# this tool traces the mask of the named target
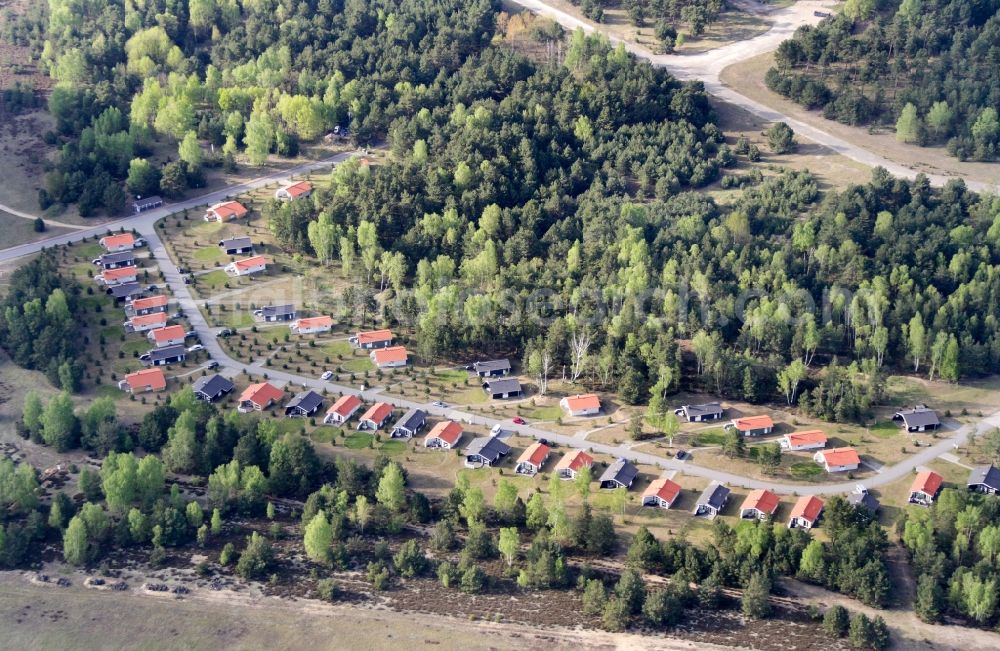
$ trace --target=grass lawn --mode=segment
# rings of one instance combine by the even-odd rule
[[[563,410],[557,405],[548,406],[546,407],[525,405],[518,405],[518,409],[521,415],[525,417],[533,420],[554,421],[563,416]],[[486,395],[481,391],[479,392],[485,396]]]
[[[319,347],[320,352],[325,356],[335,358],[339,356],[348,357],[352,356],[354,349],[346,340],[340,340],[327,343]]]
[[[216,291],[223,288],[230,278],[223,270],[216,270],[200,276],[196,276],[195,282],[195,286],[200,292],[209,291]]]
[[[144,337],[128,341],[121,346],[121,350],[126,354],[126,357],[131,357],[133,353],[137,352],[141,354],[152,348],[152,343],[150,342]]]
[[[489,401],[487,396],[481,388],[469,388],[469,389],[453,395],[451,399],[457,404],[465,405],[482,404]]]
[[[824,471],[821,466],[813,462],[807,462],[803,461],[791,465],[789,472],[794,478],[802,480],[811,480],[818,479],[822,476]]]
[[[213,263],[220,263],[227,259],[223,251],[217,247],[207,246],[206,247],[198,249],[193,253],[192,258],[200,262]]]
[[[713,429],[697,433],[692,440],[692,444],[703,447],[712,446],[722,446],[725,440],[725,432],[720,429]]]
[[[446,369],[444,370],[437,371],[432,374],[432,381],[449,385],[454,384],[463,385],[469,377],[469,375],[466,371],[457,369]]]
[[[346,372],[355,373],[364,372],[374,370],[375,367],[369,358],[363,358],[359,357],[337,362],[336,365],[341,368]]]
[[[342,430],[339,428],[331,426],[319,426],[310,433],[310,438],[317,443],[331,443],[336,435]]]
[[[877,421],[875,425],[870,428],[869,431],[872,435],[882,439],[890,438],[899,434],[901,430],[898,424],[890,420],[884,421]]]
[[[252,315],[248,312],[244,311],[230,313],[229,315],[224,321],[226,326],[232,328],[243,328],[252,326],[255,322]]]
[[[374,439],[372,434],[364,432],[353,432],[345,438],[344,444],[347,448],[356,450],[359,449],[368,448]]]
[[[393,455],[401,453],[405,451],[407,446],[404,441],[397,439],[390,439],[381,444],[378,449],[386,454]]]

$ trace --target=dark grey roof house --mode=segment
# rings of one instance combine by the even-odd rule
[[[484,392],[492,399],[503,399],[520,396],[522,392],[521,386],[517,378],[486,379],[482,385]]]
[[[975,467],[970,473],[967,484],[969,490],[989,494],[995,494],[1000,493],[1000,470],[991,464]]]
[[[290,304],[280,305],[266,306],[254,312],[254,316],[266,322],[271,322],[290,321],[295,319],[296,313],[294,306]]]
[[[249,253],[253,253],[253,245],[250,237],[238,237],[221,240],[218,244],[219,248],[222,249],[225,254],[230,255]]]
[[[129,282],[107,288],[106,293],[110,295],[118,301],[123,301],[130,297],[138,296],[144,293],[144,290],[140,284],[136,282]]]
[[[862,507],[873,513],[877,512],[880,507],[879,501],[867,491],[860,492],[856,491],[849,494],[846,501],[853,506],[858,507]]]
[[[129,250],[124,251],[104,254],[94,262],[104,269],[113,269],[123,267],[133,266],[135,261],[134,251]]]
[[[151,350],[148,354],[148,362],[153,366],[161,366],[170,364],[183,362],[186,358],[186,348],[182,345],[173,345]]]
[[[510,446],[495,437],[482,437],[473,440],[465,450],[466,462],[466,467],[472,467],[491,466],[496,463],[511,450]]]
[[[288,417],[309,417],[314,415],[321,407],[323,403],[323,397],[311,389],[297,394],[285,405],[285,415]]]
[[[713,481],[702,493],[699,497],[693,512],[695,516],[707,515],[714,518],[725,506],[730,496],[731,492],[727,487],[718,482]]]
[[[893,420],[898,421],[902,421],[904,426],[908,432],[919,432],[936,429],[940,427],[940,421],[935,411],[922,405],[918,405],[911,409],[900,410],[893,416]]]
[[[605,489],[613,489],[621,487],[629,489],[638,474],[638,469],[630,462],[624,459],[618,459],[604,471],[599,480],[600,488]]]
[[[197,398],[209,402],[214,402],[229,393],[234,389],[234,384],[229,379],[217,374],[202,377],[195,381],[192,388]]]
[[[132,205],[134,214],[138,214],[144,211],[152,209],[163,205],[163,200],[158,196],[150,196],[145,198],[138,198],[134,200]]]
[[[413,408],[406,412],[394,425],[390,433],[390,437],[410,438],[420,431],[426,423],[426,413],[423,409]]]
[[[699,422],[711,420],[717,420],[722,418],[724,411],[720,403],[714,402],[694,405],[685,405],[678,409],[674,410],[675,415],[682,416],[689,422]]]
[[[477,362],[473,363],[473,371],[481,377],[497,377],[509,374],[511,370],[511,365],[508,359],[493,360]]]

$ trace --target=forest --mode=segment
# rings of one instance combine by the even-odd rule
[[[996,0],[905,0],[876,3],[872,0],[849,0],[842,13],[822,21],[818,26],[802,26],[776,50],[774,67],[768,71],[765,80],[769,88],[811,109],[822,110],[825,117],[847,124],[894,126],[898,140],[925,146],[946,146],[949,154],[963,160],[993,161],[1000,155],[1000,63],[994,51],[1000,38],[1000,3]]]
[[[597,36],[571,33],[560,61],[535,61],[505,45],[497,26],[497,7],[489,2],[391,3],[196,0],[189,3],[93,3],[77,0],[50,10],[44,57],[60,82],[49,101],[64,141],[61,162],[46,180],[45,201],[88,200],[118,205],[124,200],[120,179],[137,194],[184,192],[206,165],[233,165],[237,152],[252,165],[318,137],[334,124],[346,125],[358,143],[383,137],[392,154],[386,165],[341,164],[309,201],[266,206],[262,213],[282,246],[332,264],[357,282],[349,298],[366,304],[379,293],[383,322],[414,329],[424,359],[452,359],[465,351],[517,353],[540,385],[565,368],[571,380],[601,389],[615,387],[625,402],[638,405],[685,387],[754,402],[780,401],[833,421],[863,421],[882,399],[885,374],[906,371],[952,381],[989,372],[1000,364],[1000,200],[968,192],[959,180],[937,191],[923,178],[901,182],[876,169],[869,183],[822,195],[808,172],[740,176],[728,171],[753,153],[749,147],[727,145],[700,83],[681,83]],[[746,188],[723,205],[697,191],[725,174]],[[168,142],[178,157],[158,166],[143,154]],[[535,38],[552,39],[554,31],[536,24]],[[113,29],[117,17],[123,18],[129,37]],[[208,143],[222,145],[214,159],[204,148]]]
[[[896,523],[902,541],[910,555],[918,581],[914,609],[921,620],[938,623],[948,617],[961,617],[980,625],[992,619],[997,611],[999,578],[996,564],[1000,549],[1000,514],[997,499],[955,490],[945,489],[931,509],[911,511]],[[987,435],[995,440],[1000,439],[1000,430]]]

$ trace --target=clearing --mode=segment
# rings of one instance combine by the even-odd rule
[[[863,128],[853,127],[823,118],[819,111],[810,111],[768,89],[764,82],[764,74],[774,63],[773,53],[765,53],[724,68],[719,78],[724,84],[750,99],[826,132],[849,143],[895,162],[917,172],[962,178],[995,185],[997,177],[997,164],[962,161],[948,155],[943,147],[923,147],[897,142],[894,133],[884,131],[870,132]],[[868,180],[866,175],[858,181]]]

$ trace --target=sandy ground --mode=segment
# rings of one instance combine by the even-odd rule
[[[0,572],[0,624],[6,648],[30,650],[71,649],[346,649],[395,650],[420,646],[444,649],[545,649],[560,648],[599,649],[659,649],[668,651],[719,650],[721,646],[596,631],[549,629],[394,612],[390,610],[298,600],[294,602],[229,593],[200,591],[181,598],[147,594],[136,585],[123,592],[89,590],[83,586],[83,575],[72,575],[70,588],[32,584],[23,572]]]
[[[767,88],[763,80],[766,72],[773,64],[773,53],[765,53],[731,65],[722,70],[720,77],[722,83],[751,99],[825,131],[839,138],[903,165],[914,172],[922,172],[929,175],[956,176],[978,182],[996,184],[1000,173],[1000,167],[996,164],[958,160],[948,154],[944,147],[924,147],[898,142],[893,132],[883,132],[870,133],[866,127],[854,127],[825,119],[819,111],[809,111]]]

